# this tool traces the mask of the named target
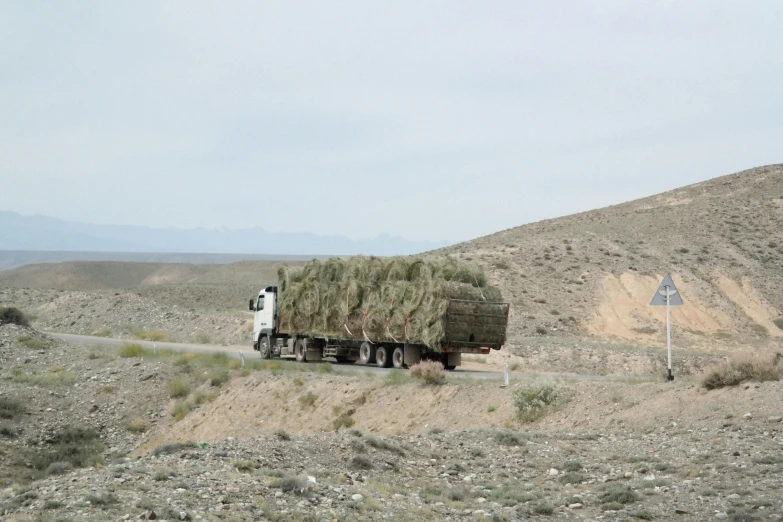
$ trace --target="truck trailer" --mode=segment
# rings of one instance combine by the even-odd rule
[[[332,359],[339,363],[375,364],[379,367],[406,368],[424,359],[440,361],[448,371],[460,366],[462,353],[483,354],[500,349],[506,340],[509,304],[501,301],[499,290],[486,284],[486,278],[478,267],[446,258],[399,257],[382,259],[358,256],[346,259],[314,260],[300,268],[281,267],[277,284],[264,287],[248,304],[254,315],[252,345],[263,359],[290,358],[300,362],[316,362]]]

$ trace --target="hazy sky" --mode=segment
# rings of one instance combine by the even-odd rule
[[[370,237],[386,232],[414,239],[463,240],[542,219],[617,203],[763,164],[783,163],[783,1],[594,2],[456,1],[339,2],[67,1],[1,0],[0,5],[0,209],[95,223],[212,228],[261,226],[271,231],[300,231]]]

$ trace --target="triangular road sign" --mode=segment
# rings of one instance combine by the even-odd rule
[[[651,306],[666,306],[666,296],[668,290],[669,300],[669,305],[674,306],[683,305],[683,301],[668,272],[664,277],[650,303]]]

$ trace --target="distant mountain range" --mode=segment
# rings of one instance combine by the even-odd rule
[[[382,256],[415,254],[447,246],[448,242],[424,242],[410,241],[400,237],[383,234],[373,239],[353,240],[343,236],[324,236],[308,233],[272,233],[258,227],[245,229],[231,230],[156,228],[141,226],[123,226],[90,224],[67,221],[45,216],[23,216],[13,212],[0,211],[0,250],[52,251],[200,253],[227,254],[303,255],[311,256],[364,254]]]

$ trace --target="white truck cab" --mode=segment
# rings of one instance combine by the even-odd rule
[[[265,337],[274,336],[275,332],[277,315],[277,286],[269,286],[259,292],[257,299],[250,299],[250,310],[254,312],[253,344],[258,350],[258,343]]]

